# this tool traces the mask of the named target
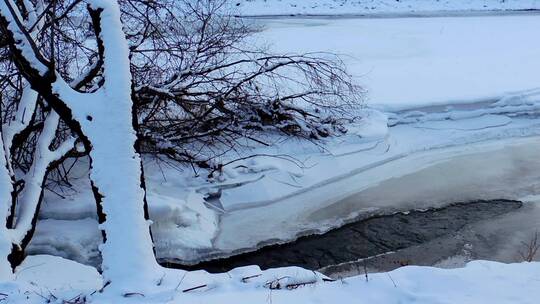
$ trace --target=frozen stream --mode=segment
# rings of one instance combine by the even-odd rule
[[[187,264],[252,251],[267,245],[290,242],[307,235],[321,234],[338,227],[374,216],[390,214],[394,212],[443,207],[458,202],[507,199],[525,201],[524,213],[509,212],[487,220],[475,230],[497,249],[474,245],[478,257],[494,257],[500,260],[510,260],[517,247],[539,222],[534,196],[540,194],[540,137],[540,122],[540,90],[530,90],[540,83],[538,54],[540,50],[538,39],[533,39],[540,24],[540,15],[520,16],[503,16],[369,19],[333,18],[263,19],[258,21],[267,27],[254,38],[270,44],[271,49],[281,52],[331,51],[341,54],[350,71],[368,91],[365,119],[353,124],[348,134],[325,142],[325,149],[291,140],[283,141],[272,147],[261,147],[249,152],[264,155],[292,155],[306,166],[299,166],[286,160],[262,157],[245,162],[254,172],[231,170],[225,181],[210,183],[202,178],[194,179],[190,169],[163,168],[149,161],[146,169],[150,212],[158,259]],[[46,193],[35,238],[27,252],[35,254],[57,254],[88,264],[97,264],[101,239],[95,218],[95,204],[87,178],[87,168],[83,165],[77,174],[75,191],[60,199],[52,192]],[[444,246],[439,253],[427,243],[400,250],[398,254],[421,258],[413,263],[453,265],[473,254],[467,245],[465,257],[450,258],[465,244]],[[370,265],[377,269],[385,269],[386,262],[377,263],[373,257]],[[477,244],[476,232],[471,232],[466,244]],[[214,202],[204,201],[207,195],[217,198]],[[490,240],[492,231],[496,231],[497,238]],[[449,261],[439,261],[445,255]],[[431,251],[431,256],[420,255]]]
[[[294,179],[270,176],[248,187],[228,190],[223,198],[225,212],[220,219],[218,234],[212,241],[212,248],[197,255],[208,258],[226,256],[254,250],[269,244],[284,243],[306,235],[323,233],[333,228],[374,215],[445,206],[452,203],[480,200],[505,199],[519,200],[526,196],[540,194],[540,139],[536,137],[520,137],[536,130],[535,119],[510,119],[504,115],[516,110],[510,109],[494,112],[492,103],[501,100],[505,93],[533,88],[539,83],[535,65],[540,44],[530,39],[531,33],[540,23],[539,15],[525,16],[503,16],[373,19],[266,19],[259,21],[267,27],[257,38],[269,43],[273,50],[285,52],[307,52],[319,50],[341,53],[348,68],[368,90],[368,104],[373,107],[392,111],[418,105],[422,111],[436,104],[443,104],[434,117],[457,110],[448,105],[458,100],[471,105],[470,109],[463,108],[455,113],[471,119],[458,120],[451,113],[445,120],[391,127],[383,144],[367,152],[335,157],[336,161],[320,164],[316,161],[317,182],[306,182],[310,186],[279,192],[288,186],[264,187],[279,179],[294,184]],[[481,111],[499,116],[470,116]],[[526,95],[515,100],[529,102]],[[347,172],[347,176],[337,176],[334,172]],[[529,115],[535,111],[533,98]],[[450,145],[455,147],[435,149],[439,146]]]
[[[376,215],[390,214],[395,212],[443,207],[458,202],[506,199],[525,201],[524,212],[513,212],[495,219],[481,221],[474,224],[481,233],[471,232],[470,242],[494,238],[483,245],[476,253],[479,258],[493,258],[503,261],[515,260],[518,245],[536,229],[540,229],[540,212],[535,195],[540,194],[540,139],[535,137],[497,141],[419,153],[385,163],[344,179],[332,182],[303,193],[269,205],[237,210],[223,215],[220,224],[220,233],[214,241],[214,251],[209,253],[210,257],[227,256],[243,252],[248,252],[269,244],[284,243],[306,235],[323,233],[339,225],[358,221]],[[449,258],[456,253],[456,245],[452,245],[452,250],[432,251],[434,255],[420,260],[427,264],[442,263],[441,257]],[[357,188],[357,192],[337,200],[341,193],[349,193],[351,188]],[[386,269],[384,261],[377,269]],[[455,238],[455,233],[446,237]]]
[[[421,211],[414,211],[374,217],[349,224],[321,235],[305,236],[291,243],[265,247],[257,251],[202,263],[191,268],[217,272],[225,272],[240,266],[259,265],[262,269],[289,266],[298,266],[309,269],[322,271],[329,275],[340,275],[365,266],[372,271],[391,270],[397,267],[412,264],[432,265],[436,263],[450,264],[446,261],[451,258],[454,267],[457,261],[465,262],[475,257],[483,251],[488,251],[487,259],[493,258],[491,249],[499,247],[497,242],[476,242],[482,232],[482,238],[487,238],[483,231],[473,235],[467,235],[469,230],[479,223],[486,222],[519,213],[524,209],[530,210],[530,206],[517,201],[503,200],[492,200],[453,204],[446,207]],[[514,254],[518,254],[521,246],[516,246]]]

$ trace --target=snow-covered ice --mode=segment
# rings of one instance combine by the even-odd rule
[[[540,148],[538,136],[523,139],[507,140],[499,140],[403,154],[394,154],[390,151],[369,151],[374,154],[387,155],[388,159],[370,163],[365,166],[360,166],[361,160],[354,164],[352,156],[342,158],[339,162],[330,162],[325,166],[321,158],[319,166],[319,174],[330,171],[330,168],[343,168],[342,173],[348,171],[351,175],[331,176],[324,182],[305,187],[305,191],[297,189],[294,194],[252,207],[254,202],[246,203],[246,208],[239,208],[222,216],[220,224],[220,231],[214,245],[216,250],[227,252],[258,247],[268,242],[287,241],[306,233],[322,232],[368,214],[441,206],[458,201],[501,198],[516,199],[528,192],[537,193],[540,189],[536,182],[540,177],[537,173],[540,166],[536,158],[536,152]],[[256,188],[272,192],[271,188],[277,189],[270,178],[260,180],[258,185],[254,185],[229,191],[224,198],[229,202],[246,195],[241,192]],[[431,174],[411,175],[424,168],[436,168]],[[421,137],[426,131],[422,129],[416,133],[405,133],[404,137]],[[392,139],[399,150],[399,132]],[[387,187],[378,187],[385,182],[389,183]],[[523,170],[522,166],[530,167],[530,170]],[[450,136],[442,132],[439,136]],[[241,230],[242,238],[237,236]],[[406,127],[404,131],[412,131]],[[253,227],[247,230],[243,227]]]
[[[538,190],[532,186],[539,170],[520,171],[524,164],[531,168],[540,168],[535,156],[539,148],[540,124],[537,118],[540,101],[540,96],[533,94],[502,98],[492,103],[469,104],[464,108],[456,106],[451,109],[437,106],[385,114],[375,110],[365,110],[364,119],[350,126],[349,134],[325,142],[325,149],[294,140],[285,141],[280,146],[255,150],[263,154],[276,154],[289,153],[302,163],[301,167],[294,165],[287,159],[264,157],[249,159],[249,166],[261,170],[232,174],[221,182],[208,183],[201,178],[193,178],[190,171],[157,166],[151,161],[146,162],[148,197],[158,258],[169,260],[179,260],[189,263],[213,255],[226,255],[239,250],[251,249],[269,242],[292,240],[305,233],[322,232],[374,212],[382,212],[439,206],[461,200],[508,198],[518,199],[524,195],[537,194]],[[42,218],[62,220],[61,205],[71,203],[55,199],[49,193],[43,206]],[[29,248],[35,253],[44,248],[36,245],[55,242],[42,233],[39,228]],[[207,209],[203,198],[206,193],[220,193],[218,208]],[[87,185],[87,190],[81,192],[80,199],[93,205]],[[444,168],[433,173],[412,175],[426,168]],[[80,208],[80,219],[85,217],[90,208]],[[67,209],[66,219],[74,218],[74,210]],[[81,258],[81,262],[88,262],[91,258]],[[57,251],[41,251],[41,253],[52,253]],[[70,201],[77,200],[77,194]]]
[[[288,53],[326,51],[342,55],[347,68],[368,91],[367,102],[370,106],[390,110],[433,104],[463,103],[497,99],[503,95],[540,87],[540,74],[536,72],[540,69],[540,40],[531,38],[536,36],[540,23],[540,15],[526,16],[439,17],[435,18],[341,19],[264,19],[255,21],[267,27],[258,35],[257,42],[267,42],[272,50]]]
[[[426,193],[422,199],[406,196],[410,203],[390,197],[375,197],[388,203],[358,205],[342,203],[348,198],[394,178],[399,178],[458,157],[491,152],[504,153],[504,146],[529,146],[532,151],[540,134],[540,124],[537,119],[540,109],[540,90],[533,89],[540,81],[535,54],[540,53],[540,43],[529,38],[540,24],[540,16],[493,16],[483,17],[368,19],[266,19],[262,21],[267,27],[256,39],[271,42],[273,50],[290,52],[299,51],[329,50],[344,54],[345,62],[361,83],[368,88],[367,108],[360,112],[362,119],[350,125],[348,135],[324,141],[323,148],[293,139],[286,140],[273,147],[257,147],[248,153],[273,154],[290,154],[293,158],[258,157],[239,162],[237,167],[226,170],[223,178],[210,183],[200,176],[196,178],[188,167],[182,171],[147,160],[145,165],[150,213],[158,258],[193,262],[213,254],[219,255],[256,247],[267,242],[292,240],[302,233],[328,230],[364,214],[384,209],[439,205],[464,198],[476,199],[473,189],[462,196],[439,192],[435,201]],[[86,179],[75,182],[76,191],[63,200],[47,191],[40,215],[49,228],[37,231],[29,251],[39,253],[57,253],[60,248],[83,248],[90,236],[81,235],[81,242],[68,247],[66,241],[52,238],[52,231],[66,220],[83,220],[95,217],[95,205]],[[95,254],[94,249],[75,254],[63,254],[91,264]],[[466,167],[463,172],[473,180],[477,169]],[[208,194],[220,197],[210,203],[203,200]],[[501,193],[504,188],[494,186],[492,195]],[[524,153],[524,161],[531,162],[531,156]],[[93,228],[94,240],[100,236]],[[434,195],[433,188],[424,190]],[[513,198],[524,193],[514,193]],[[275,215],[267,217],[268,211]]]

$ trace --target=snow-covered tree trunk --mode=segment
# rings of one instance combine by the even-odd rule
[[[2,233],[2,242],[10,251],[7,256],[3,254],[1,259],[5,262],[8,255],[12,266],[16,266],[21,262],[24,254],[23,250],[29,242],[35,228],[39,208],[42,198],[43,188],[47,174],[52,166],[63,159],[74,147],[75,139],[71,137],[63,142],[53,151],[49,150],[54,140],[59,122],[58,113],[50,112],[44,122],[42,131],[38,137],[31,167],[22,179],[24,186],[17,195],[16,201],[12,196],[13,187],[2,187],[2,196],[9,196],[9,200],[4,199],[2,207],[7,207],[5,225],[5,233]],[[6,171],[2,171],[2,176],[7,175],[12,186],[15,179],[15,173],[11,161],[11,149],[23,139],[18,139],[31,125],[36,107],[37,93],[25,85],[18,105],[18,109],[13,119],[2,126],[2,158],[5,162]],[[12,222],[16,219],[16,223]]]
[[[8,40],[19,69],[35,90],[39,92],[80,137],[89,151],[91,162],[90,178],[94,187],[101,221],[100,226],[105,238],[104,244],[100,248],[103,260],[102,268],[104,279],[120,293],[143,292],[153,287],[161,275],[159,271],[160,267],[155,259],[147,216],[144,183],[141,160],[137,150],[136,122],[131,96],[132,88],[129,55],[129,50],[120,18],[120,10],[116,1],[100,0],[88,0],[89,6],[98,40],[98,46],[103,63],[103,86],[94,93],[81,93],[73,89],[51,68],[51,64],[39,53],[31,36],[27,34],[18,19],[19,14],[9,0],[0,3],[0,24],[9,35]]]
[[[152,242],[149,231],[149,223],[144,209],[145,191],[141,186],[141,160],[139,154],[135,151],[134,146],[136,135],[131,124],[130,109],[126,114],[126,104],[130,100],[115,94],[107,95],[108,100],[103,100],[104,110],[109,109],[108,114],[116,119],[100,119],[107,116],[95,115],[92,125],[83,124],[83,129],[92,143],[92,150],[90,151],[91,165],[90,177],[101,205],[103,218],[100,227],[105,233],[105,243],[100,247],[103,261],[102,268],[105,279],[113,284],[121,284],[129,289],[123,288],[122,292],[134,292],[133,288],[141,288],[148,287],[157,278],[159,266],[155,259]]]
[[[16,113],[11,121],[7,122],[3,128],[3,137],[6,156],[8,169],[11,175],[14,175],[13,169],[9,160],[11,159],[11,150],[18,135],[22,133],[29,125],[33,118],[36,108],[38,93],[31,89],[28,83],[24,82],[21,95]]]
[[[0,155],[0,213],[2,219],[0,223],[0,262],[0,281],[10,278],[12,270],[10,263],[8,263],[8,256],[12,253],[13,247],[12,230],[7,228],[13,225],[14,203],[12,195],[13,191],[13,183],[15,174],[11,162],[11,152],[14,142],[17,138],[28,126],[34,114],[37,100],[37,93],[31,89],[29,85],[24,83],[17,111],[12,120],[0,126],[0,140],[1,144]]]
[[[96,0],[90,2],[98,37],[102,45],[102,52],[104,71],[104,85],[83,108],[73,107],[74,118],[80,122],[83,134],[88,138],[92,146],[90,151],[91,167],[90,177],[97,192],[104,218],[100,226],[105,235],[105,242],[101,249],[103,262],[102,267],[104,278],[124,293],[147,289],[156,283],[159,276],[159,266],[156,261],[145,208],[146,203],[140,155],[136,151],[137,139],[131,94],[132,86],[128,46],[120,18],[120,11],[116,1]]]
[[[55,150],[50,150],[50,146],[54,141],[59,122],[59,115],[53,111],[48,114],[44,122],[43,130],[39,136],[37,141],[32,164],[30,168],[24,177],[24,188],[18,196],[16,223],[13,228],[9,232],[14,243],[18,248],[19,254],[18,259],[22,260],[22,251],[29,242],[34,230],[44,189],[44,184],[51,166],[60,161],[74,148],[75,142],[75,138],[70,137],[59,145]]]

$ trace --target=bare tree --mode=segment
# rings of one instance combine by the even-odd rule
[[[12,82],[18,78],[13,75],[3,75],[2,84],[12,84],[4,87],[3,99],[11,99],[11,102],[7,102],[8,109],[2,113],[4,123],[1,127],[1,141],[2,159],[5,163],[4,180],[8,175],[11,182],[11,186],[2,187],[6,210],[1,211],[6,220],[5,230],[2,236],[3,248],[10,248],[2,253],[4,257],[8,254],[13,268],[22,260],[23,250],[29,242],[34,230],[44,185],[49,170],[62,160],[74,148],[75,138],[70,138],[66,140],[60,139],[55,141],[59,118],[57,114],[49,111],[40,113],[44,118],[41,122],[38,118],[38,94],[23,80]],[[26,170],[23,169],[23,177],[17,176],[15,168],[23,168],[14,165],[22,155],[21,150],[29,148],[27,143],[33,132],[37,132],[33,138],[34,143],[31,147],[29,166]],[[43,24],[37,17],[39,13],[37,10],[30,10],[23,21],[27,26],[34,25],[32,30],[27,33],[34,38],[40,30]],[[10,195],[9,201],[7,197],[8,191]]]
[[[0,83],[2,148],[0,155],[0,218],[5,219],[0,236],[0,259],[11,259],[12,268],[22,261],[25,247],[33,234],[45,183],[51,172],[68,157],[88,156],[91,162],[90,177],[104,239],[102,268],[105,279],[128,293],[136,287],[138,291],[151,286],[159,268],[154,257],[149,226],[140,153],[163,156],[207,169],[210,175],[218,174],[225,164],[218,157],[235,149],[241,154],[253,145],[270,145],[261,135],[272,133],[314,140],[345,133],[344,122],[354,119],[354,109],[359,106],[360,94],[338,57],[328,54],[276,54],[248,45],[254,29],[233,15],[223,0],[174,1],[120,0],[53,1],[41,0],[0,0]],[[0,262],[0,274],[10,274],[8,264]]]
[[[152,287],[157,275],[158,265],[155,259],[147,218],[144,182],[139,155],[136,151],[138,145],[131,93],[131,77],[128,45],[123,31],[118,4],[112,1],[87,1],[100,59],[103,63],[102,83],[99,89],[93,92],[81,92],[70,86],[55,67],[40,51],[35,40],[29,33],[29,29],[21,21],[22,11],[12,2],[7,0],[0,2],[0,24],[18,70],[29,83],[33,90],[37,91],[82,140],[91,160],[91,168],[90,175],[99,211],[102,232],[105,240],[101,250],[103,262],[102,269],[107,284],[113,284],[121,293],[129,293],[134,288],[138,291]]]
[[[255,145],[269,145],[273,143],[264,141],[261,134],[276,133],[313,140],[345,133],[344,122],[354,119],[354,109],[359,107],[361,102],[360,91],[346,71],[338,56],[322,53],[300,54],[274,54],[252,45],[249,39],[256,29],[233,15],[224,0],[195,0],[193,1],[127,2],[123,13],[140,22],[132,23],[132,69],[135,81],[135,98],[143,143],[143,153],[165,155],[177,161],[193,163],[214,172],[218,171],[223,164],[216,158],[226,151],[248,149],[250,142]]]

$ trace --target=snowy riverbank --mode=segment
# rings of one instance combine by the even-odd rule
[[[290,140],[273,147],[259,147],[254,152],[263,155],[290,155],[295,158],[258,157],[246,161],[252,171],[245,172],[242,165],[227,172],[222,182],[207,183],[202,177],[194,179],[190,170],[183,171],[149,162],[147,166],[150,211],[158,258],[189,263],[212,256],[220,256],[244,250],[251,250],[263,244],[290,240],[307,233],[320,233],[369,214],[440,206],[457,201],[506,198],[519,199],[527,195],[539,194],[540,166],[536,156],[540,146],[539,95],[507,97],[491,104],[470,104],[463,108],[432,107],[388,114],[373,110],[366,111],[363,120],[349,127],[351,131],[345,136],[326,141],[324,149],[311,144]],[[54,253],[88,263],[97,257],[97,247],[100,241],[96,220],[86,218],[92,215],[94,206],[88,185],[80,185],[79,193],[72,194],[66,203],[48,192],[35,237],[29,249],[30,253]],[[206,203],[203,198],[211,193],[215,198]],[[61,233],[66,230],[79,232]]]
[[[18,279],[13,283],[0,284],[0,301],[5,300],[10,303],[26,303],[31,304],[67,301],[73,303],[220,303],[314,303],[423,303],[428,304],[483,303],[534,304],[540,297],[540,263],[505,264],[483,261],[474,261],[459,269],[444,269],[425,267],[408,266],[386,273],[376,273],[338,280],[334,282],[324,282],[322,275],[297,268],[282,268],[262,271],[255,266],[236,269],[225,274],[209,274],[201,271],[193,272],[186,272],[175,270],[164,271],[160,286],[155,287],[155,293],[143,295],[136,294],[121,298],[112,298],[106,293],[95,292],[102,286],[102,279],[94,269],[59,258],[47,256],[29,257],[16,273]]]
[[[247,153],[280,156],[276,158],[263,156],[242,160],[224,172],[223,178],[210,183],[202,176],[195,176],[191,168],[180,168],[147,160],[145,164],[150,210],[158,257],[191,263],[203,258],[256,248],[263,244],[293,239],[302,234],[325,231],[369,213],[435,206],[460,200],[487,198],[518,198],[535,193],[529,186],[527,191],[513,191],[524,188],[535,178],[515,171],[514,162],[525,162],[533,167],[540,133],[540,90],[532,89],[540,83],[537,55],[540,51],[540,44],[530,37],[540,25],[540,16],[499,16],[492,17],[366,20],[362,19],[340,20],[264,20],[268,29],[258,35],[279,51],[333,50],[345,55],[345,62],[358,80],[367,87],[367,108],[360,113],[361,119],[349,126],[349,132],[344,136],[320,142],[320,146],[292,139],[268,138],[275,146],[255,148]],[[74,190],[61,194],[64,199],[51,192],[46,192],[35,237],[29,248],[29,253],[54,253],[86,263],[95,263],[99,256],[97,247],[101,240],[95,218],[95,204],[83,166],[74,179]],[[448,176],[439,175],[416,180],[416,197],[398,185],[401,190],[368,190],[398,178],[405,182],[411,174],[446,163],[451,163],[453,159],[463,159],[464,166],[449,166]],[[505,188],[494,182],[498,175],[517,179],[524,186]],[[495,158],[516,149],[522,151],[513,158]],[[464,185],[479,180],[486,183],[462,190]],[[491,159],[491,163],[467,161],[473,153],[477,155],[469,159]],[[374,195],[386,192],[386,197]]]
[[[444,0],[436,1],[414,0],[317,0],[281,0],[277,1],[257,0],[238,0],[231,3],[238,11],[239,15],[250,16],[322,15],[364,15],[368,16],[377,15],[436,14],[443,12],[463,12],[502,11],[531,10],[540,9],[540,1],[534,0],[523,1],[519,0],[509,0],[505,1],[497,0]]]

